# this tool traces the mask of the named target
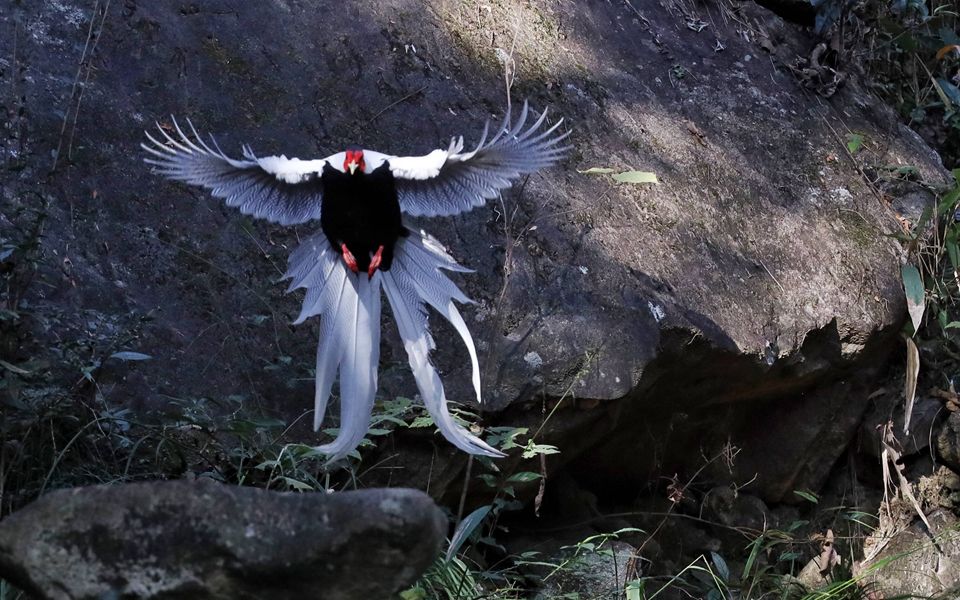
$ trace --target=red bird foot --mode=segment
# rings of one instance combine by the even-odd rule
[[[372,277],[375,272],[379,267],[382,261],[382,253],[384,249],[384,245],[380,245],[376,252],[373,256],[370,263],[368,270],[368,279],[372,278]]]
[[[343,259],[352,272],[357,273],[359,272],[358,266],[355,258],[348,248],[344,242],[341,246]]]

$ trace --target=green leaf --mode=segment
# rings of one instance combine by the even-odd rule
[[[920,43],[913,36],[908,33],[905,33],[894,40],[899,47],[907,52],[913,52],[920,47]]]
[[[517,438],[528,433],[528,428],[522,427],[518,428],[508,427],[491,427],[486,430],[489,434],[486,439],[488,444],[505,452],[510,449],[520,447]]]
[[[922,320],[925,304],[925,291],[921,276],[917,268],[910,264],[904,264],[901,270],[908,310],[914,330],[914,332],[918,331]]]
[[[659,184],[656,174],[651,172],[635,171],[628,171],[613,175],[614,180],[621,183],[642,184],[646,183]]]
[[[852,133],[847,135],[847,148],[850,154],[855,154],[861,147],[863,143],[864,139],[864,134]]]
[[[16,374],[23,375],[27,375],[31,372],[27,370],[0,359],[0,365],[7,370]]]
[[[960,35],[948,27],[943,26],[939,28],[938,33],[941,42],[945,45],[960,45]],[[941,8],[947,8],[945,6]]]
[[[722,581],[727,582],[730,580],[730,573],[729,568],[722,556],[712,550],[710,553],[713,562]]]
[[[498,488],[498,480],[496,476],[492,474],[482,474],[477,476],[489,487],[494,488]]]
[[[419,428],[432,427],[434,423],[433,419],[428,415],[422,415],[415,418],[409,425],[410,428]]]
[[[108,358],[113,358],[124,361],[143,361],[152,359],[152,356],[138,352],[126,351],[122,351],[111,354]]]
[[[403,600],[427,600],[428,596],[426,591],[419,587],[414,587],[399,593],[399,597]]]
[[[644,584],[643,580],[636,580],[629,583],[625,589],[626,595],[626,600],[644,600],[645,597]]]
[[[944,239],[944,244],[946,248],[949,259],[954,270],[960,270],[960,245],[958,245],[958,233],[956,229],[952,228],[948,230]]]
[[[790,562],[795,561],[801,558],[802,554],[798,552],[792,551],[788,551],[780,554],[777,562]]]
[[[938,89],[941,93],[941,98],[945,100],[947,110],[953,110],[955,107],[960,106],[960,89],[955,85],[946,79],[942,78],[938,78],[935,82],[939,85]]]
[[[581,174],[610,174],[615,172],[615,169],[602,167],[592,167],[585,170],[578,170],[577,172]]]
[[[541,478],[541,474],[534,472],[520,472],[510,476],[507,480],[507,482],[515,482],[524,483],[528,482],[535,481]]]
[[[377,428],[371,428],[373,427],[367,429],[367,435],[378,437],[376,436],[382,436],[390,434],[392,431],[391,429]]]
[[[747,560],[744,566],[741,577],[741,581],[746,581],[748,578],[761,550],[762,543],[764,539],[764,535],[760,535],[750,542],[749,546],[750,548],[750,552]]]
[[[957,185],[951,190],[944,194],[937,206],[938,213],[945,215],[953,210],[960,196],[960,185]]]
[[[289,486],[298,491],[312,491],[314,488],[308,484],[298,480],[285,476],[281,479]]]
[[[554,446],[545,444],[536,444],[531,440],[525,445],[521,458],[528,459],[538,455],[545,455],[556,454],[560,452],[558,448]]]
[[[786,530],[787,532],[791,532],[795,531],[800,528],[807,525],[810,522],[807,520],[796,520],[791,522],[788,526]]]
[[[450,562],[456,555],[462,546],[473,532],[474,532],[491,510],[493,506],[487,505],[477,509],[464,518],[457,527],[450,541],[450,544],[445,555],[445,561]]]
[[[814,492],[807,490],[794,490],[794,494],[812,503],[816,504],[819,502],[819,498]]]

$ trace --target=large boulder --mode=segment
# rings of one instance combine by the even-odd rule
[[[960,564],[957,559],[960,555],[960,521],[952,512],[939,509],[930,512],[926,517],[931,529],[918,520],[884,537],[875,534],[866,541],[867,547],[878,549],[860,569],[866,588],[884,598],[907,597],[923,597],[956,598],[960,590]]]
[[[698,7],[688,15],[669,3],[499,2],[477,7],[457,1],[266,2],[106,3],[65,0],[19,4],[0,15],[0,88],[16,92],[4,104],[11,119],[0,145],[7,167],[0,175],[4,202],[14,209],[35,206],[47,214],[37,272],[23,298],[29,339],[4,359],[44,356],[67,389],[78,376],[62,355],[76,341],[101,352],[121,344],[155,358],[140,362],[105,361],[94,373],[102,401],[139,410],[166,406],[170,398],[239,396],[293,419],[311,405],[314,326],[287,327],[300,302],[274,283],[290,250],[313,226],[285,229],[252,222],[195,190],[162,181],[140,163],[141,130],[172,113],[189,117],[234,154],[246,142],[259,154],[318,157],[354,144],[394,153],[424,153],[461,133],[474,140],[484,121],[505,111],[504,69],[515,97],[567,117],[574,151],[562,166],[534,176],[499,202],[458,218],[422,222],[476,273],[460,280],[478,304],[465,312],[479,342],[487,406],[508,423],[540,422],[541,398],[564,402],[543,432],[570,470],[597,490],[640,488],[660,473],[697,472],[705,456],[736,455],[738,461],[715,461],[716,478],[756,479],[757,494],[768,502],[789,498],[794,488],[817,488],[856,431],[872,391],[869,377],[895,346],[904,313],[897,244],[884,234],[897,227],[881,177],[887,167],[910,165],[931,182],[943,176],[937,155],[852,77],[827,100],[806,91],[790,68],[815,42],[755,4]],[[452,398],[469,398],[469,362],[455,335],[439,327],[437,356]],[[405,465],[440,495],[458,470],[415,439],[424,450]],[[577,173],[591,166],[654,171],[660,185],[617,184],[606,176]],[[410,391],[412,381],[404,369],[391,369],[382,379],[384,395]],[[405,363],[404,351],[387,316],[384,364]],[[865,143],[855,156],[847,153],[847,132],[862,134]]]
[[[53,600],[108,598],[281,599],[318,598],[332,599],[387,598],[416,579],[437,556],[446,533],[446,517],[424,493],[406,489],[376,489],[330,494],[279,493],[202,481],[156,482],[59,490],[49,494],[0,522],[0,578],[8,579],[39,598]]]

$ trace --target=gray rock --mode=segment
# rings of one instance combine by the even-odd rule
[[[199,480],[103,486],[54,491],[0,522],[0,578],[6,578],[40,598],[56,600],[91,598],[291,599],[314,598],[337,599],[386,598],[414,581],[435,559],[446,534],[446,517],[423,492],[405,489],[374,489],[326,495],[272,492]]]
[[[953,412],[942,426],[937,436],[936,441],[937,451],[940,458],[955,471],[960,471],[960,412]]]
[[[605,599],[612,600],[622,598],[626,584],[640,575],[641,560],[636,548],[622,541],[609,541],[595,551],[584,551],[576,557],[555,557],[552,561],[565,565],[547,577],[534,597],[537,600],[549,600],[559,598],[579,598],[601,600]]]
[[[922,522],[916,521],[910,526],[895,533],[888,539],[884,539],[883,534],[875,533],[865,544],[865,550],[870,547],[883,547],[880,551],[861,567],[859,572],[863,574],[867,589],[875,590],[883,597],[921,597],[956,598],[956,594],[960,589],[960,535],[958,531],[960,520],[949,511],[938,509],[927,515],[933,531],[928,532]]]

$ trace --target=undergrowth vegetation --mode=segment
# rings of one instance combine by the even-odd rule
[[[865,70],[866,78],[874,90],[899,112],[905,123],[920,132],[927,141],[938,150],[948,167],[960,166],[960,33],[960,7],[952,0],[871,0],[854,3],[837,0],[811,0],[817,11],[816,29],[825,34],[830,34],[829,46],[840,69],[856,68]]]

